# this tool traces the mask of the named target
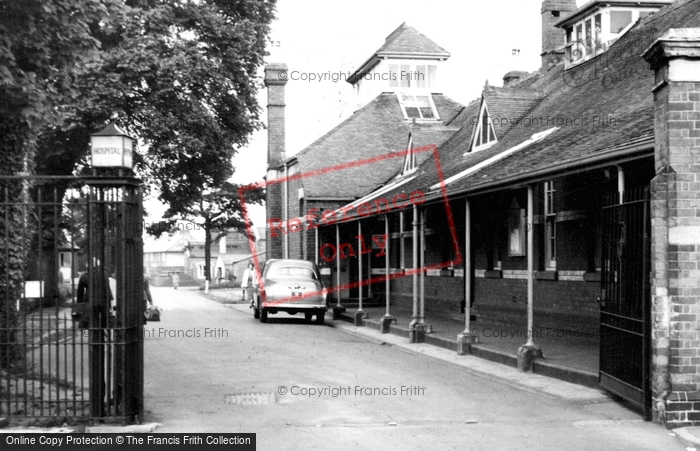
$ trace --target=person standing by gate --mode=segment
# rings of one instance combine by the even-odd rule
[[[179,282],[180,279],[179,276],[175,271],[172,275],[172,282],[175,290],[179,289],[178,288]]]
[[[241,287],[243,290],[243,297],[244,301],[249,301],[252,308],[253,304],[253,289],[255,273],[254,266],[253,262],[249,262],[248,265],[243,274],[241,282]]]

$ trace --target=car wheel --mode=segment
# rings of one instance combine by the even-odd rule
[[[260,312],[260,319],[261,323],[266,323],[268,319],[268,314],[267,310],[263,308]]]
[[[254,317],[255,319],[259,319],[260,317],[260,310],[256,307],[254,307]]]
[[[325,320],[325,311],[323,310],[319,310],[316,315],[316,324],[321,325],[323,325]]]
[[[313,313],[305,313],[305,318],[307,322],[311,322],[313,317]]]

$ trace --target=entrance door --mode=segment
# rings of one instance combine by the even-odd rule
[[[650,369],[649,353],[650,341],[650,239],[649,190],[645,187],[626,192],[621,204],[617,193],[611,193],[605,200],[602,213],[602,258],[603,266],[602,270],[600,322],[600,367],[599,380],[602,387],[626,400],[647,415],[650,411],[649,373]]]

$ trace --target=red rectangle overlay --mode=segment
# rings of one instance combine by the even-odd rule
[[[295,296],[271,302],[263,300],[267,307],[316,296],[322,293],[336,293],[373,284],[385,283],[389,280],[417,275],[427,271],[444,269],[462,264],[463,258],[445,183],[437,145],[428,145],[327,167],[322,169],[299,173],[240,187],[239,194],[249,237],[254,235],[245,200],[245,193],[249,190],[269,187],[276,184],[283,184],[298,180],[372,164],[395,158],[404,158],[410,153],[432,152],[440,187],[439,193],[430,193],[432,198],[440,198],[444,206],[450,241],[454,249],[454,259],[440,263],[436,263],[416,268],[406,268],[400,273],[383,274],[363,280],[323,288],[322,292],[307,293],[301,297]],[[321,215],[316,215],[311,208],[307,215],[297,218],[288,219],[282,224],[273,225],[271,233],[290,233],[304,231],[319,227],[345,223],[379,214],[383,215],[393,211],[420,205],[426,202],[426,194],[419,190],[415,190],[409,194],[395,194],[391,188],[397,188],[402,185],[393,181],[377,189],[373,193],[343,207],[333,210],[327,210]],[[371,252],[373,248],[382,251],[374,256],[381,256],[389,236],[373,234],[362,238],[357,254]],[[254,239],[248,239],[258,281],[262,285],[257,246]],[[334,250],[334,258],[343,258],[344,243]],[[328,256],[321,248],[319,258],[327,260]],[[259,287],[264,293],[264,286]]]

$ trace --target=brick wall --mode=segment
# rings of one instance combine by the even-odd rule
[[[288,196],[287,217],[291,219],[300,217],[307,214],[303,210],[303,205],[300,205],[299,190],[303,185],[303,179],[293,179],[288,182]],[[289,258],[303,259],[303,249],[304,231],[308,226],[303,224],[301,231],[288,233],[289,251]],[[296,163],[296,170],[290,170],[289,174],[292,176],[299,170],[299,165]]]
[[[267,157],[268,169],[267,178],[269,182],[279,179],[281,172],[277,171],[285,158],[285,109],[284,88],[288,77],[279,75],[287,72],[287,66],[283,64],[271,64],[265,67],[265,85],[267,89],[268,103],[267,107],[268,121],[268,150]],[[281,183],[271,183],[266,188],[266,218],[282,218],[282,210],[283,200]],[[268,224],[266,230],[266,259],[283,258],[283,236],[274,237]]]
[[[700,271],[697,266],[700,256],[700,61],[696,56],[700,50],[700,31],[696,29],[668,30],[644,55],[655,70],[657,87],[654,92],[655,160],[656,176],[652,182],[651,196],[652,230],[652,299],[651,380],[653,419],[671,428],[700,424],[700,323]]]
[[[282,185],[278,183],[266,185],[266,216],[268,219],[273,218],[282,218]],[[271,229],[268,224],[266,227],[266,259],[283,258],[283,243],[284,237],[276,231],[274,238]],[[268,179],[271,172],[276,175],[276,172],[268,171]]]
[[[464,279],[461,277],[449,277],[427,276],[424,278],[425,288],[425,305],[426,317],[433,315],[447,316],[451,314],[459,314],[461,310],[461,303],[464,298]],[[391,281],[391,294],[392,304],[401,306],[403,308],[411,308],[413,300],[412,289],[412,276],[395,279]]]
[[[554,27],[554,23],[568,16],[572,11],[576,10],[576,0],[544,0],[542,3],[541,13],[542,21],[542,45],[541,49],[543,54],[550,52],[562,46],[565,42],[565,30]],[[542,69],[547,71],[548,55],[542,55]],[[554,11],[559,12],[559,17],[553,14]]]

